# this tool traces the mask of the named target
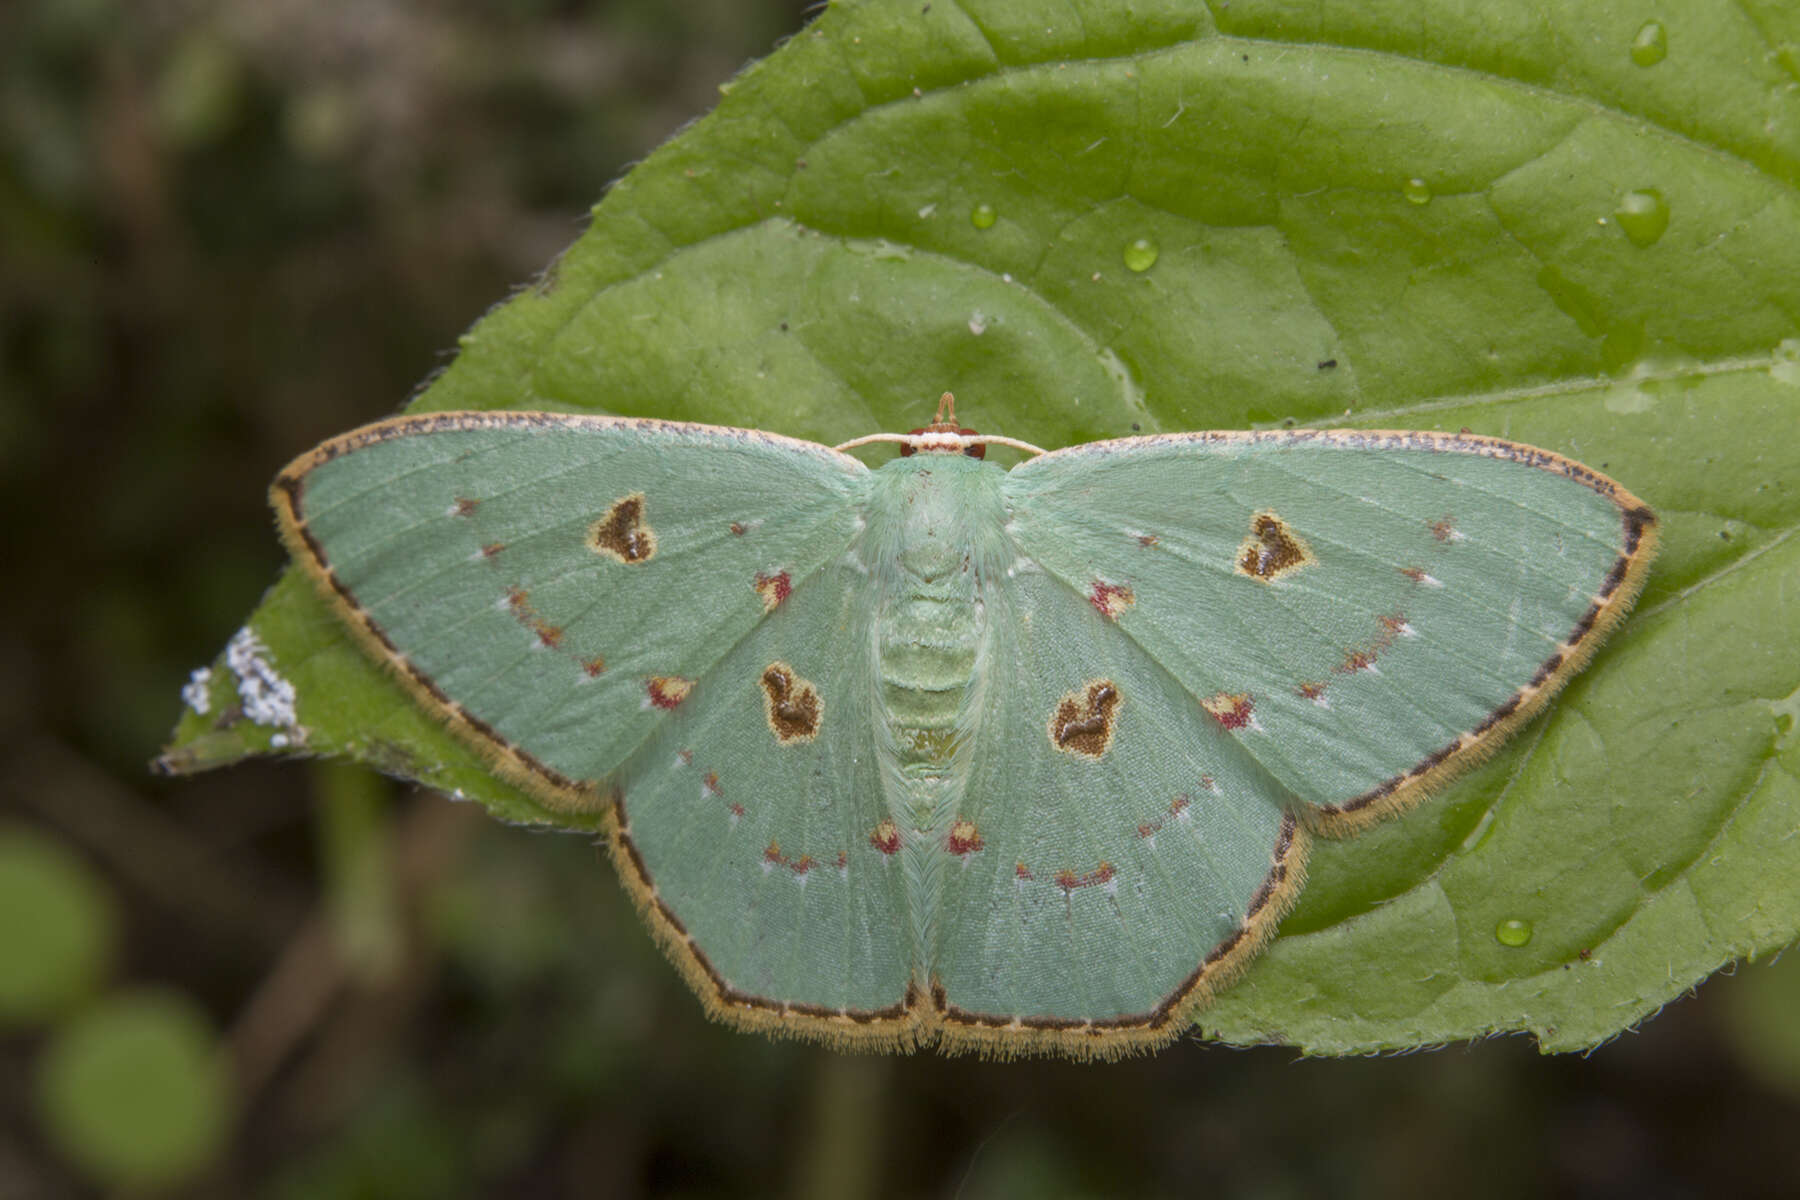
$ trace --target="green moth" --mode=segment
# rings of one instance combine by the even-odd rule
[[[655,934],[713,1015],[738,1026],[860,1048],[1113,1056],[1169,1042],[1267,941],[1301,884],[1310,832],[1346,836],[1418,801],[1529,718],[1585,661],[1639,592],[1656,542],[1653,512],[1599,472],[1541,449],[1469,434],[1343,431],[1215,432],[1134,437],[1049,452],[957,427],[947,395],[930,427],[829,448],[764,432],[649,420],[516,412],[439,413],[390,419],[331,440],[287,466],[271,489],[285,541],[363,643],[503,776],[555,810],[603,813],[612,857]],[[843,451],[869,441],[898,441],[903,455],[873,470]],[[994,443],[1033,455],[1008,471],[982,458]]]

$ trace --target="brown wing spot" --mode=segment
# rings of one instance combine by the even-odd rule
[[[493,558],[502,552],[505,548],[504,543],[498,542],[492,542],[481,546],[481,554],[487,558]]]
[[[1015,879],[1021,881],[1027,881],[1035,878],[1033,874],[1023,862],[1018,862],[1015,866]]]
[[[771,612],[788,597],[792,590],[790,574],[784,570],[772,575],[760,572],[755,575],[754,588],[762,599],[766,613]]]
[[[647,703],[657,709],[671,710],[679,706],[689,695],[694,685],[694,681],[680,677],[670,676],[653,676],[646,679]]]
[[[1296,691],[1299,696],[1320,705],[1325,705],[1325,684],[1321,682],[1303,682],[1297,687]]]
[[[953,822],[945,843],[946,848],[950,854],[961,857],[983,850],[984,843],[977,825],[973,822],[965,819],[959,819]]]
[[[1144,548],[1151,548],[1155,546],[1159,543],[1159,539],[1157,535],[1149,534],[1140,534],[1135,536],[1139,545]]]
[[[586,541],[589,549],[629,565],[638,565],[650,560],[655,555],[656,539],[653,529],[645,522],[645,497],[643,493],[632,493],[615,501],[605,514],[590,525]]]
[[[1078,875],[1068,868],[1058,872],[1054,878],[1055,883],[1066,893],[1081,888],[1106,885],[1112,882],[1116,873],[1110,862],[1102,861],[1094,870]]]
[[[1222,693],[1201,701],[1202,706],[1224,729],[1233,731],[1252,726],[1254,705],[1252,694],[1246,693]]]
[[[781,744],[811,741],[818,733],[822,720],[822,700],[815,686],[799,676],[787,663],[777,661],[767,666],[759,679],[765,694],[766,720]]]
[[[1048,730],[1052,744],[1061,750],[1094,759],[1100,759],[1110,746],[1122,697],[1116,685],[1111,680],[1094,680],[1085,684],[1082,691],[1065,694],[1051,714]]]
[[[1440,518],[1427,524],[1435,540],[1441,543],[1446,543],[1464,539],[1456,527],[1455,519],[1451,514],[1446,514]]]
[[[449,514],[455,517],[465,518],[472,517],[478,508],[480,501],[476,499],[461,497],[456,497]]]
[[[891,856],[901,849],[901,838],[899,829],[891,819],[883,819],[871,832],[868,839],[871,845],[884,855]]]
[[[1127,586],[1108,583],[1100,580],[1095,580],[1090,591],[1089,599],[1094,608],[1106,618],[1116,621],[1121,613],[1135,604],[1134,592]]]
[[[588,677],[596,677],[605,672],[606,664],[602,656],[595,655],[581,660],[581,667]]]
[[[1276,513],[1265,510],[1252,515],[1250,533],[1240,547],[1235,568],[1238,573],[1265,583],[1317,561],[1308,547]]]
[[[746,532],[748,527],[743,522],[730,522],[729,529],[732,534],[737,536],[741,536]]]

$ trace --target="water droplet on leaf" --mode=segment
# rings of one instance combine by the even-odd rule
[[[1528,944],[1534,932],[1531,923],[1521,919],[1514,918],[1502,921],[1496,926],[1495,933],[1496,940],[1509,947],[1522,947]]]
[[[1659,21],[1652,20],[1645,23],[1638,31],[1633,40],[1630,50],[1630,57],[1635,64],[1641,67],[1651,67],[1663,61],[1668,52],[1667,34],[1665,26]]]
[[[1627,192],[1621,196],[1614,215],[1618,223],[1632,243],[1641,247],[1650,246],[1660,239],[1667,227],[1670,217],[1670,210],[1667,202],[1659,191],[1652,187]]]
[[[1156,262],[1160,252],[1158,245],[1152,240],[1145,238],[1138,238],[1127,244],[1123,252],[1123,261],[1131,271],[1140,272],[1147,270]]]
[[[997,221],[997,212],[991,204],[982,203],[975,206],[970,212],[970,222],[978,229],[990,229]]]
[[[1411,203],[1417,205],[1424,205],[1429,203],[1432,198],[1432,192],[1428,183],[1422,178],[1415,177],[1406,181],[1402,187],[1402,194]]]

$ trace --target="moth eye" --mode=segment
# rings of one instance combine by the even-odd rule
[[[977,443],[964,448],[964,454],[970,457],[978,459],[985,459],[986,443]],[[957,432],[961,435],[970,437],[979,436],[977,430],[966,428],[960,428]]]

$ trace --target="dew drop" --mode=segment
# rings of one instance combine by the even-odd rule
[[[1635,64],[1641,67],[1651,67],[1663,61],[1668,52],[1667,34],[1665,26],[1659,21],[1652,20],[1645,23],[1638,31],[1633,40],[1630,50],[1630,57]]]
[[[1429,203],[1432,198],[1432,192],[1428,183],[1422,178],[1415,177],[1407,180],[1402,186],[1402,193],[1406,200],[1415,205],[1424,205]]]
[[[1626,192],[1621,196],[1614,215],[1619,225],[1633,244],[1646,248],[1658,241],[1665,231],[1669,222],[1670,214],[1668,203],[1659,191],[1653,188],[1645,188]]]
[[[970,221],[975,228],[984,230],[992,227],[997,222],[997,212],[992,205],[985,203],[980,203],[971,210]]]
[[[1515,948],[1527,945],[1532,938],[1533,928],[1530,922],[1520,919],[1515,918],[1502,921],[1495,928],[1495,939],[1504,945]]]
[[[1157,260],[1160,250],[1155,242],[1146,238],[1138,238],[1127,244],[1122,255],[1124,263],[1133,272],[1142,272],[1148,270]]]

